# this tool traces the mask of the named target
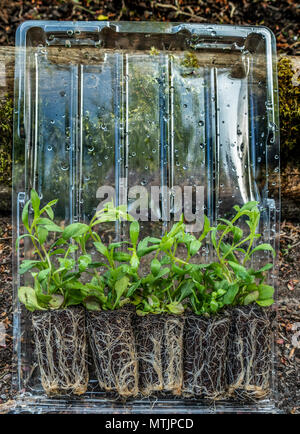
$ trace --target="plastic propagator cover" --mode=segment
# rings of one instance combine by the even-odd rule
[[[269,243],[277,250],[280,207],[279,200],[279,146],[276,65],[274,35],[266,28],[172,23],[82,22],[28,21],[19,26],[16,43],[15,108],[14,131],[14,222],[15,238],[25,233],[20,215],[33,187],[43,203],[58,198],[55,208],[56,223],[63,226],[75,222],[87,223],[105,203],[113,200],[116,206],[122,204],[139,221],[142,236],[159,236],[184,214],[188,232],[197,236],[203,230],[204,213],[212,225],[220,218],[230,218],[235,204],[241,206],[250,201],[257,201],[261,215],[258,231],[261,235],[261,242]],[[138,395],[121,401],[100,389],[93,363],[89,360],[89,380],[87,392],[79,396],[48,397],[42,388],[40,371],[33,346],[33,331],[30,313],[19,302],[16,295],[16,311],[14,321],[15,354],[17,363],[16,385],[19,391],[19,403],[16,411],[127,412],[191,412],[274,411],[276,398],[273,366],[269,365],[269,394],[261,399],[246,399],[241,392],[239,396],[212,400],[193,396],[195,377],[185,377],[186,393],[175,396],[164,392],[148,396]],[[17,274],[21,258],[32,259],[32,247],[26,238],[15,256],[14,275],[15,293],[20,285],[30,284],[31,276]],[[127,234],[126,224],[109,224],[103,228],[103,238],[118,241]],[[203,366],[208,366],[208,354],[228,345],[238,352],[238,342],[229,344],[221,339],[216,347],[202,350],[199,359]],[[196,259],[203,264],[212,257],[211,244],[202,245]],[[255,350],[260,360],[251,363],[263,363],[265,339],[258,333]],[[270,262],[269,252],[260,251],[253,259],[253,266]],[[246,324],[258,320],[238,311],[246,334],[254,330]],[[224,374],[232,385],[241,380],[229,367]],[[269,274],[269,283],[276,286],[276,266]],[[152,327],[146,316],[142,327]],[[221,330],[228,330],[229,324],[224,320]],[[184,339],[192,339],[188,332]]]

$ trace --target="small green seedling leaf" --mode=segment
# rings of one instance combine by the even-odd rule
[[[197,240],[195,240],[191,242],[190,247],[190,255],[193,256],[198,252],[201,246],[201,242]]]
[[[250,292],[245,298],[243,304],[246,305],[247,305],[257,300],[258,300],[259,296],[259,291],[252,291],[254,292]]]
[[[86,270],[91,263],[92,261],[91,255],[87,254],[85,255],[83,255],[78,258],[78,268],[80,272],[82,272]]]
[[[121,279],[116,282],[115,289],[117,296],[113,307],[115,308],[117,305],[121,297],[128,287],[129,283],[129,279],[127,276],[123,276]]]
[[[60,309],[64,302],[64,297],[60,294],[53,294],[50,301],[49,300],[49,305],[50,309]]]
[[[250,256],[254,253],[258,251],[271,251],[273,255],[274,258],[276,255],[274,248],[269,244],[265,243],[267,244],[261,244],[253,249],[250,253],[249,256]]]
[[[65,240],[67,240],[71,238],[77,237],[84,234],[89,230],[89,226],[85,224],[81,223],[73,223],[66,227],[62,234],[62,238]]]
[[[19,274],[23,274],[30,270],[31,269],[41,263],[39,262],[41,261],[31,260],[24,260],[21,264],[19,270]]]
[[[274,293],[274,289],[272,286],[264,284],[259,284],[261,285],[258,285],[259,296],[259,300],[265,300],[273,298]]]
[[[138,221],[134,220],[130,225],[130,239],[133,245],[135,246],[137,243],[139,235],[140,227]]]
[[[26,229],[29,231],[29,207],[30,201],[27,201],[25,205],[22,212],[22,221]]]
[[[229,305],[231,305],[233,302],[235,298],[238,293],[239,289],[239,286],[236,284],[231,284],[228,289],[223,298],[224,304]]]
[[[34,211],[34,214],[35,218],[39,217],[40,213],[39,209],[40,205],[40,199],[37,193],[33,188],[31,191],[31,201],[32,207]]]
[[[158,259],[157,260],[156,258],[151,261],[151,271],[154,276],[157,276],[160,270],[161,266],[161,265]]]
[[[268,299],[260,300],[256,300],[256,303],[259,305],[263,307],[266,307],[272,305],[274,303],[274,299],[272,298]]]
[[[23,303],[28,310],[34,312],[32,311],[39,310],[46,310],[46,309],[39,305],[36,295],[36,294],[34,289],[30,287],[20,287],[18,291],[18,297],[21,303]]]

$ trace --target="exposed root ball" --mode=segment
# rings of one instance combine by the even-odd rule
[[[139,363],[139,387],[141,392],[145,395],[149,395],[154,392],[159,391],[171,391],[177,395],[181,393],[183,375],[182,366],[183,330],[184,318],[171,315],[161,315],[149,314],[142,317],[136,316],[135,327],[138,359]]]
[[[88,378],[88,372],[86,360],[87,356],[87,346],[85,320],[85,310],[79,307],[71,307],[63,310],[45,311],[35,312],[32,317],[32,321],[35,339],[35,350],[37,355],[41,376],[42,385],[47,395],[51,396],[72,393],[79,395],[83,394],[87,390]]]
[[[102,390],[117,392],[121,396],[127,397],[137,395],[138,391],[138,370],[134,336],[131,321],[133,313],[125,310],[118,310],[115,311],[88,312],[88,332],[99,384]]]
[[[184,375],[183,390],[183,394],[187,396],[197,396],[214,399],[222,398],[225,394],[226,386],[226,371],[227,345],[230,322],[229,317],[225,316],[207,318],[191,314],[186,317],[184,332],[185,339],[184,344],[183,369]]]
[[[232,312],[232,322],[230,332],[228,362],[227,372],[229,388],[229,394],[239,398],[252,400],[265,398],[269,394],[270,386],[271,346],[271,333],[270,322],[266,310],[254,305],[234,308]]]
[[[135,327],[138,362],[139,374],[139,390],[145,395],[149,395],[154,392],[163,390],[163,378],[162,355],[162,351],[164,328],[164,320],[162,315],[149,314],[144,316],[136,316]]]
[[[179,395],[181,394],[183,379],[183,340],[184,316],[166,315],[164,317],[164,330],[163,353],[163,369],[164,391],[172,391],[174,395]]]

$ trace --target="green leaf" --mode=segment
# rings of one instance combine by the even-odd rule
[[[173,272],[178,275],[181,276],[187,273],[187,270],[184,268],[179,267],[179,266],[174,263],[173,263],[171,267],[172,272]]]
[[[217,246],[216,235],[217,229],[215,228],[213,228],[211,232],[211,240],[213,245],[216,250],[217,250]]]
[[[231,305],[233,302],[235,298],[238,293],[239,289],[239,286],[236,284],[231,284],[228,289],[226,293],[223,298],[223,300],[224,304],[229,305]]]
[[[268,299],[260,300],[256,300],[256,303],[259,305],[263,307],[266,307],[272,305],[274,303],[274,299],[272,298]]]
[[[190,280],[189,280],[183,284],[180,288],[180,296],[178,301],[180,302],[191,295],[193,293],[193,289],[194,283]]]
[[[62,238],[65,240],[67,240],[73,237],[77,237],[84,234],[89,230],[89,226],[85,224],[81,223],[73,223],[66,227],[62,234]]]
[[[22,212],[22,221],[26,229],[29,231],[29,207],[30,201],[27,201],[25,205]]]
[[[246,268],[241,265],[231,261],[228,261],[228,263],[231,267],[236,275],[241,278],[245,280],[249,278],[249,274],[246,269]]]
[[[64,297],[60,294],[53,294],[50,301],[49,300],[49,305],[50,309],[58,309],[63,305],[64,301]]]
[[[37,222],[37,225],[43,225],[48,231],[57,232],[63,232],[63,229],[59,226],[54,223],[54,222],[47,218],[38,218]]]
[[[137,270],[140,262],[138,257],[135,252],[134,254],[133,252],[133,254],[130,260],[130,264],[133,270]]]
[[[99,302],[95,297],[89,296],[84,300],[84,304],[87,310],[94,311],[99,311],[101,310],[101,306]]]
[[[244,204],[240,210],[240,211],[244,211],[247,210],[252,211],[254,207],[255,209],[258,204],[258,202],[256,201],[250,201],[245,204]]]
[[[258,251],[271,251],[274,258],[276,255],[275,250],[273,248],[270,244],[264,243],[266,244],[261,244],[253,249],[250,253],[249,256],[250,256],[254,253]]]
[[[180,303],[172,302],[174,303],[167,304],[166,306],[168,310],[172,313],[177,315],[180,314],[184,313],[184,308],[182,304]]]
[[[119,252],[114,252],[113,255],[113,259],[119,262],[126,262],[130,261],[131,257],[131,255],[125,252],[121,252],[121,251]]]
[[[45,227],[41,226],[38,226],[37,229],[37,236],[40,244],[43,245],[45,242],[48,236],[48,231]]]
[[[265,284],[262,284],[258,285],[259,296],[259,300],[264,300],[273,298],[274,292],[274,288],[271,286]]]
[[[60,267],[61,267],[66,270],[70,270],[74,268],[75,264],[75,260],[66,258],[57,258],[60,265]],[[58,271],[57,269],[56,271]]]
[[[47,214],[52,221],[54,219],[54,215],[53,211],[51,207],[45,207],[44,210]]]
[[[41,263],[40,261],[32,260],[24,260],[21,264],[19,270],[19,274],[23,274],[30,270],[31,269]]]
[[[116,282],[115,286],[115,290],[117,295],[113,308],[115,308],[117,305],[121,297],[126,290],[129,284],[129,279],[126,275]]]
[[[228,260],[236,263],[237,261],[238,263],[237,259],[234,254],[232,250],[232,246],[231,245],[227,243],[221,242],[220,245],[220,249],[223,255],[223,258],[227,258]]]
[[[81,272],[85,271],[88,267],[89,265],[92,261],[91,255],[87,254],[85,255],[83,255],[78,258],[78,266],[79,272]]]
[[[138,288],[140,287],[142,279],[141,281],[141,279],[139,280],[132,285],[128,290],[128,291],[126,295],[126,297],[131,297]]]
[[[138,240],[140,228],[138,221],[134,220],[130,225],[130,237],[131,241],[134,246],[136,245]]]
[[[190,255],[193,256],[198,252],[201,246],[201,242],[197,240],[195,240],[191,242],[189,250],[190,251]]]
[[[31,201],[32,207],[34,211],[35,218],[39,217],[40,213],[39,209],[40,205],[40,199],[37,193],[33,188],[31,191]]]
[[[48,276],[50,274],[51,270],[48,268],[43,270],[38,273],[38,281],[41,282],[45,280]]]
[[[159,273],[161,266],[161,265],[158,259],[157,260],[156,258],[151,261],[151,272],[155,277]]]
[[[212,312],[216,312],[217,311],[219,307],[218,303],[214,300],[213,299],[210,303],[210,308]]]
[[[259,298],[259,292],[257,291],[252,291],[254,292],[250,292],[244,299],[243,305],[247,305],[255,301]]]
[[[103,243],[99,241],[100,242],[94,242],[94,246],[96,247],[97,251],[101,253],[103,256],[108,257],[109,255],[108,249],[107,248]]]
[[[39,310],[46,310],[46,309],[39,305],[36,295],[35,291],[33,288],[29,287],[20,287],[18,290],[18,297],[21,303],[23,303],[28,310],[34,312],[32,311]]]
[[[243,230],[236,226],[235,226],[233,230],[233,242],[236,244],[242,239],[243,235]]]
[[[161,239],[154,237],[146,237],[148,242],[154,243],[155,244],[160,243]]]
[[[57,249],[55,250],[50,253],[49,252],[49,256],[61,254],[65,254],[65,250],[63,249]]]
[[[253,274],[257,274],[260,273],[270,270],[272,268],[273,268],[274,265],[271,263],[269,263],[267,264]]]
[[[205,214],[204,217],[204,224],[203,231],[200,237],[199,236],[199,241],[202,241],[211,230],[212,228],[210,226],[210,222],[207,216]]]
[[[159,247],[159,245],[155,245],[145,248],[138,248],[137,254],[139,258],[144,256],[158,249]],[[140,244],[139,245],[140,247]]]

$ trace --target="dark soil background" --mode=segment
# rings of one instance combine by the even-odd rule
[[[98,0],[28,0],[22,1],[0,0],[0,46],[14,45],[16,28],[24,21],[33,19],[50,20],[89,20],[166,21],[255,25],[265,25],[275,33],[278,53],[293,56],[299,54],[299,20],[300,10],[298,2],[293,0],[245,1],[210,0],[204,1],[180,0],[164,1],[110,0],[104,1]],[[296,329],[300,330],[300,218],[300,198],[299,187],[297,183],[299,168],[295,166],[282,181],[286,192],[290,189],[296,192],[296,199],[291,201],[288,214],[284,214],[281,229],[279,283],[277,307],[278,313],[278,334],[276,343],[278,387],[278,406],[285,413],[300,413],[300,343],[295,343]],[[11,380],[14,369],[12,362],[12,258],[11,217],[8,211],[0,215],[0,413],[7,411],[14,398],[14,392],[11,386]]]

